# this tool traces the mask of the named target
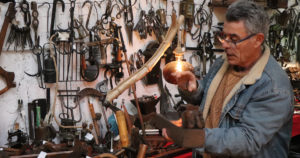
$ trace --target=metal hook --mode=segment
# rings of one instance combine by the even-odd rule
[[[98,1],[94,1],[94,7],[96,11],[97,17],[97,22],[99,19],[98,13],[99,15],[98,10],[98,8],[97,10],[96,3],[100,9],[101,7],[102,2],[104,2],[104,0],[103,0],[99,2]]]
[[[92,9],[93,7],[93,3],[89,0],[87,0],[83,3],[82,8],[88,3],[90,4],[88,15],[86,22],[86,29],[90,31],[91,29],[88,27],[91,14]]]

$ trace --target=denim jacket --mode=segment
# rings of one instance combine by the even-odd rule
[[[235,86],[226,98],[224,102],[219,124],[219,128],[204,128],[205,132],[205,140],[204,147],[194,149],[194,153],[205,152],[224,158],[228,157],[257,158],[286,158],[288,155],[288,150],[292,126],[293,104],[294,102],[292,88],[288,77],[270,53],[269,47],[265,46],[264,53],[251,69],[248,74],[241,79]],[[184,99],[193,104],[200,103],[200,109],[203,113],[204,120],[206,119],[211,101],[221,80],[229,65],[226,59],[226,54],[216,60],[204,79],[198,82],[198,90],[192,94],[188,94],[180,90]]]

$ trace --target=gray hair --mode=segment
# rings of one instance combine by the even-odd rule
[[[244,0],[238,0],[230,5],[228,8],[226,15],[226,19],[228,22],[239,21],[244,21],[245,26],[249,34],[254,33],[262,33],[265,35],[265,39],[266,39],[268,34],[269,28],[269,18],[267,13],[262,6],[259,5],[252,1]]]

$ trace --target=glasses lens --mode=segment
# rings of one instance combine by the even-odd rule
[[[218,35],[220,39],[225,40],[227,35],[223,32],[220,32],[222,33],[218,33],[220,34]]]

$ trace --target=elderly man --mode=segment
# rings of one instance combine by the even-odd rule
[[[218,37],[225,51],[224,55],[216,60],[203,80],[197,81],[193,73],[189,72],[175,73],[179,90],[186,101],[196,105],[200,105],[200,110],[203,114],[205,128],[201,129],[188,129],[180,128],[164,124],[158,115],[152,120],[153,124],[160,128],[164,128],[163,133],[165,137],[169,137],[177,144],[186,147],[192,147],[194,152],[193,157],[200,157],[198,153],[203,153],[204,158],[227,157],[278,158],[284,158],[288,156],[288,150],[291,133],[293,108],[293,94],[289,79],[278,63],[270,54],[270,49],[264,42],[267,37],[269,22],[268,16],[261,6],[249,1],[236,1],[228,8],[224,25],[223,33]]]

